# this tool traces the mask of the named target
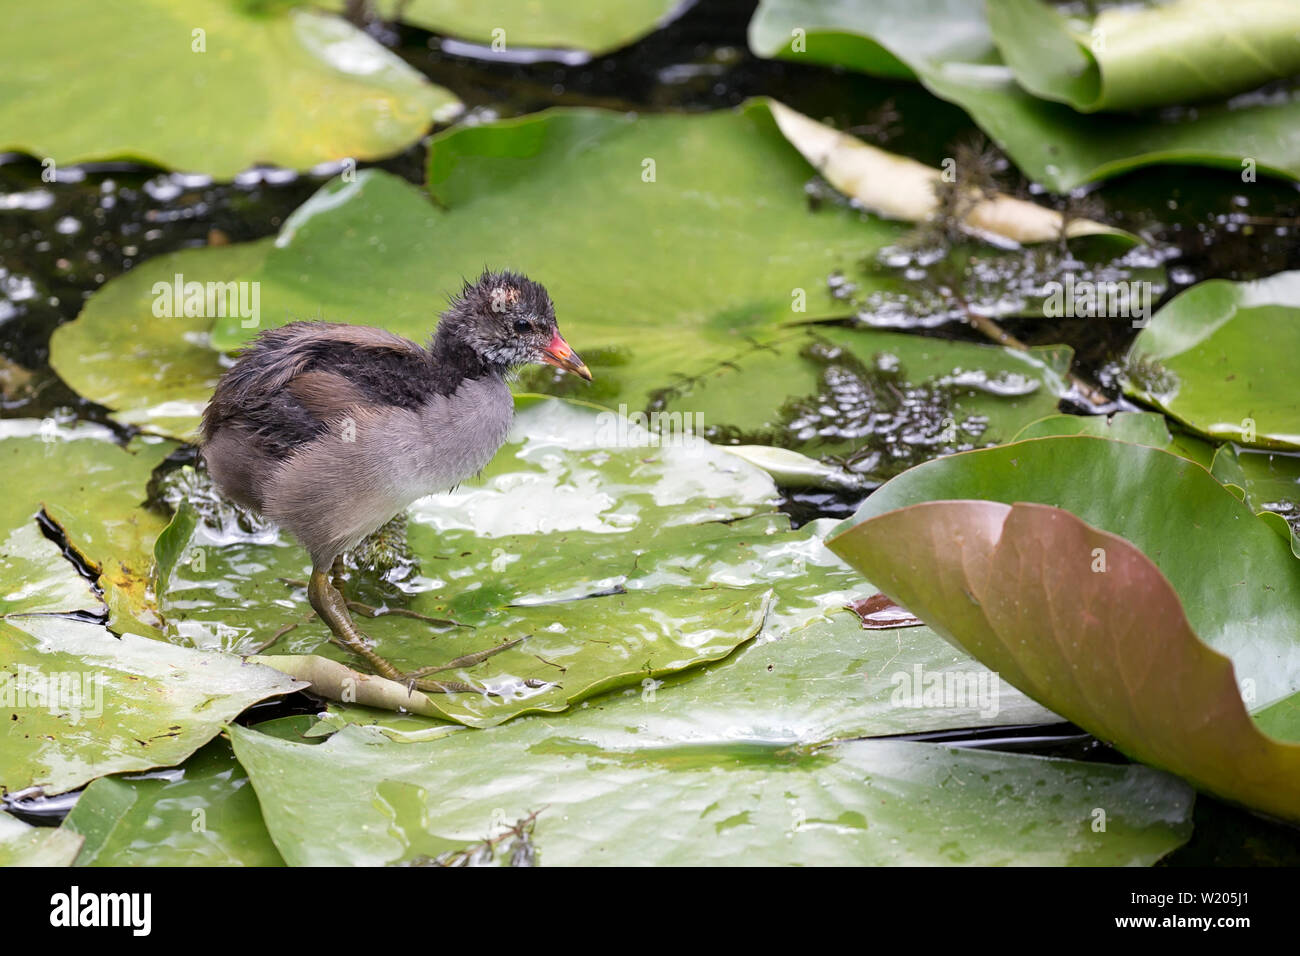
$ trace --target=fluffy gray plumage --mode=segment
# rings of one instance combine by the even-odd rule
[[[302,542],[319,568],[355,545],[421,496],[449,489],[482,470],[505,440],[513,415],[513,400],[505,380],[512,366],[545,360],[545,350],[558,336],[553,307],[544,287],[515,273],[488,273],[466,286],[444,314],[427,348],[381,329],[320,322],[297,322],[262,333],[221,379],[203,417],[202,451],[214,480],[227,496],[265,514]]]

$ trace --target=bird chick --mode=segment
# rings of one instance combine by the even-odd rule
[[[483,470],[506,439],[515,406],[505,379],[514,367],[531,363],[553,365],[591,381],[591,372],[560,335],[550,297],[542,286],[517,273],[487,271],[453,298],[426,347],[379,328],[322,322],[294,322],[262,333],[221,378],[203,416],[201,450],[215,484],[229,497],[271,519],[301,542],[313,560],[308,599],[339,642],[367,660],[382,677],[413,680],[423,690],[474,689],[405,675],[371,649],[328,576],[335,560],[422,496],[450,489]],[[419,671],[420,676],[456,665]]]

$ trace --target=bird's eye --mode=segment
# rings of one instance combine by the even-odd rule
[[[514,323],[514,330],[518,333],[522,334],[531,331],[532,327],[531,322],[525,319],[517,319]]]

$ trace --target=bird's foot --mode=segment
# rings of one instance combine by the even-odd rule
[[[308,584],[308,596],[313,607],[330,629],[335,642],[365,660],[377,675],[406,685],[409,693],[418,690],[430,693],[467,693],[492,694],[487,688],[459,681],[425,680],[429,675],[474,666],[501,652],[518,645],[525,638],[519,638],[485,650],[464,655],[445,664],[428,667],[405,673],[372,649],[370,639],[356,627],[348,611],[350,604],[333,584],[324,569],[316,568]]]
[[[479,687],[458,681],[421,680],[429,675],[464,668],[472,667],[495,655],[519,645],[525,638],[521,637],[482,651],[469,653],[444,664],[426,667],[404,673],[393,679],[406,683],[409,692],[416,689],[431,693],[471,692],[493,695],[496,693],[484,687]]]

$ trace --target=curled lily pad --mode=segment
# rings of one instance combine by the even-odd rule
[[[783,749],[740,741],[642,743],[634,724],[581,711],[557,720],[525,718],[504,727],[456,734],[429,743],[402,743],[361,728],[349,727],[316,746],[288,743],[243,727],[232,730],[235,751],[256,787],[272,837],[288,862],[297,865],[406,864],[490,837],[514,821],[536,815],[531,844],[539,865],[1000,863],[1150,863],[1185,840],[1189,833],[1190,792],[1173,778],[1138,767],[1119,767],[889,741],[855,741],[819,748]],[[1092,827],[1099,807],[1106,817],[1105,832]]]
[[[1294,358],[1300,348],[1300,272],[1284,272],[1259,281],[1237,283],[1225,280],[1209,280],[1187,289],[1161,308],[1135,339],[1128,356],[1126,392],[1161,409],[1203,435],[1240,444],[1283,449],[1300,449],[1300,398],[1295,387]]]
[[[319,11],[208,0],[191,0],[181,6],[164,0],[109,0],[91,5],[59,0],[12,9],[0,40],[0,61],[8,64],[0,88],[0,149],[17,149],[64,164],[111,159],[131,159],[227,178],[260,162],[301,169],[347,158],[372,159],[399,152],[426,132],[436,117],[448,118],[459,109],[458,101],[361,31],[337,17]],[[112,52],[89,60],[78,53],[90,48]]]
[[[9,794],[36,787],[46,794],[61,794],[107,774],[175,765],[197,750],[251,703],[304,686],[273,669],[245,663],[230,655],[200,652],[129,634],[116,637],[101,626],[60,618],[22,617],[21,629],[0,621],[0,787]]]
[[[1300,690],[1300,569],[1287,544],[1203,466],[1156,448],[1081,435],[1038,439],[953,455],[919,465],[882,486],[840,530],[893,510],[926,501],[968,499],[1047,504],[1071,512],[1093,527],[1123,537],[1151,559],[1175,591],[1195,633],[1209,646],[1232,661],[1250,709],[1257,710]],[[923,612],[896,594],[889,595],[925,619]],[[882,582],[869,574],[873,583],[889,594]]]
[[[832,539],[831,546],[893,597],[1028,694],[1137,759],[1169,770],[1220,796],[1289,820],[1300,820],[1300,741],[1280,741],[1263,734],[1248,714],[1232,661],[1197,637],[1170,582],[1142,551],[1119,536],[1093,528],[1068,511],[1039,504],[1008,505],[995,501],[945,500],[925,502],[875,514]],[[1219,575],[1229,570],[1209,563],[1209,573]],[[1159,486],[1151,490],[1163,497],[1173,489]],[[1295,659],[1295,644],[1285,650],[1273,647]],[[1032,442],[1011,447],[1023,452]]]
[[[1152,6],[1104,9],[1090,21],[1071,22],[1042,0],[1001,0],[987,7],[990,26],[999,50],[1023,87],[1036,96],[1068,104],[1079,112],[1117,111],[1227,97],[1300,72],[1300,46],[1294,39],[1300,28],[1300,8],[1287,0],[1243,0],[1233,5],[1232,16],[1225,18],[1223,5],[1213,0],[1181,0]]]
[[[961,107],[1029,176],[1060,192],[1152,163],[1193,163],[1241,169],[1244,161],[1279,176],[1300,179],[1300,101],[1288,90],[1276,96],[1247,94],[1234,101],[1139,113],[1082,115],[1067,105],[1042,99],[1025,89],[1002,57],[985,0],[877,0],[865,5],[839,0],[762,0],[749,28],[749,45],[758,55],[848,68],[885,76],[915,76],[932,93]],[[1069,60],[1060,58],[1060,36],[1050,50],[1035,50],[1037,57],[1052,57],[1053,65],[1082,59],[1082,54],[1067,49]],[[1139,83],[1157,87],[1143,65]],[[1023,31],[1027,26],[1009,14],[1003,18]],[[1037,31],[1031,36],[1035,45],[1052,37]]]

